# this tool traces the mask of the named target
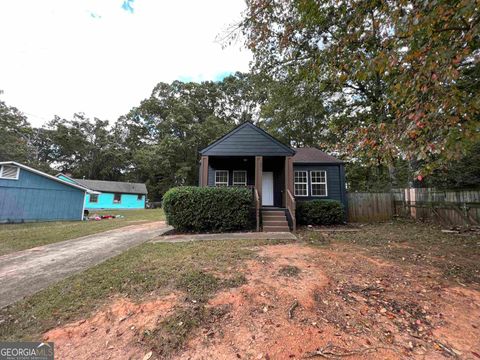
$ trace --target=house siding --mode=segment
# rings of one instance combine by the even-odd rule
[[[21,168],[18,180],[0,179],[0,222],[18,222],[41,221],[70,220],[81,220],[83,216],[84,191],[72,187]]]
[[[293,164],[293,171],[308,171],[308,192],[309,196],[295,196],[297,201],[305,201],[317,199],[328,199],[340,201],[343,205],[345,209],[347,208],[346,193],[344,179],[344,173],[343,164]],[[316,171],[314,170],[326,171],[327,175],[327,196],[311,196],[311,186],[310,171]]]
[[[240,170],[247,171],[247,185],[253,186],[255,182],[255,167],[254,158],[234,157],[228,158],[211,158],[209,162],[208,173],[208,186],[215,186],[215,170],[229,170],[229,186],[233,186],[233,171]]]
[[[293,155],[294,151],[288,149],[272,139],[261,130],[252,125],[246,124],[246,126],[241,127],[211,147],[202,151],[202,155],[213,156],[288,156]]]
[[[146,195],[142,195],[142,199],[138,200],[137,198],[139,194],[122,194],[121,203],[113,203],[114,193],[104,193],[98,194],[98,203],[90,203],[90,194],[87,194],[85,201],[85,209],[91,210],[98,209],[110,209],[114,210],[127,209],[141,209],[145,208],[145,203]]]

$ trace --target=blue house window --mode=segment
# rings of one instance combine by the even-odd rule
[[[247,172],[242,170],[240,171],[235,170],[234,172],[233,170],[233,185],[236,186],[246,186],[247,184]]]
[[[215,186],[228,186],[229,182],[229,172],[226,170],[216,170],[215,173]]]
[[[142,194],[138,194],[137,196],[137,200],[140,201],[143,199],[143,195]]]
[[[114,194],[113,203],[117,204],[120,203],[121,203],[121,199],[122,195],[120,193],[116,193]]]
[[[297,196],[308,196],[308,175],[307,171],[295,171],[294,174],[294,195]]]
[[[311,195],[314,196],[327,196],[327,176],[326,171],[311,171],[310,173],[311,187]]]
[[[90,194],[89,202],[92,203],[98,203],[98,194]]]

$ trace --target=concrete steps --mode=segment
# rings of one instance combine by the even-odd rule
[[[285,210],[281,209],[275,210],[262,209],[263,232],[290,232],[290,230],[287,219],[285,214]]]

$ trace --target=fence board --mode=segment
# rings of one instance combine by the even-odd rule
[[[369,193],[361,192],[348,194],[348,211],[349,221],[354,222],[358,222],[383,221],[391,219],[395,216],[399,216],[410,217],[419,220],[429,220],[439,222],[446,225],[451,225],[468,226],[480,224],[480,190],[445,191],[427,188],[418,189],[416,188],[409,188],[407,189],[394,189],[388,193]]]
[[[355,193],[348,193],[348,219],[352,222],[364,222],[383,221],[392,219],[394,214],[393,199],[394,199],[391,193],[362,193],[359,192]]]
[[[480,224],[480,190],[445,191],[428,188],[422,188],[420,189],[395,189],[395,214],[402,216],[409,216],[415,219],[436,221],[448,225],[456,225],[463,226],[476,225]]]

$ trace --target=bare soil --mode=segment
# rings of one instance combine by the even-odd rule
[[[45,334],[45,339],[55,342],[58,358],[65,359],[157,359],[163,358],[188,359],[297,359],[305,358],[356,359],[480,359],[480,289],[476,282],[466,284],[446,275],[444,269],[433,261],[411,261],[393,258],[391,254],[414,254],[438,260],[439,254],[423,254],[414,243],[401,242],[389,244],[392,248],[388,256],[380,256],[378,250],[334,239],[325,246],[315,246],[305,243],[259,246],[255,248],[257,256],[229,269],[227,277],[242,273],[246,280],[235,287],[224,287],[213,293],[200,305],[180,291],[136,305],[125,299],[117,299],[110,305],[90,318],[54,329]],[[180,310],[190,316],[202,312],[201,318],[190,323],[188,337],[169,353],[159,353],[153,344],[163,341],[163,336],[145,341],[145,333],[151,334],[163,327],[183,328],[183,317],[173,317]],[[200,306],[207,310],[185,311]],[[479,254],[471,251],[469,262]]]

